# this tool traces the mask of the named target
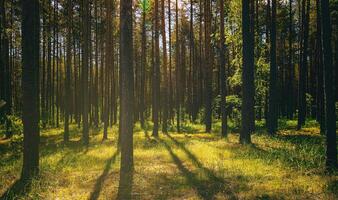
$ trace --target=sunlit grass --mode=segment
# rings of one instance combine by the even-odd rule
[[[294,121],[285,122],[284,127],[289,130],[282,130],[273,138],[260,131],[252,137],[253,145],[242,146],[238,142],[238,134],[231,133],[225,140],[218,135],[220,123],[216,122],[213,128],[214,132],[210,134],[204,133],[204,126],[200,124],[186,123],[182,124],[183,133],[176,133],[175,127],[171,125],[169,135],[161,134],[159,138],[151,137],[150,122],[147,131],[143,131],[138,123],[135,127],[134,142],[135,166],[132,195],[134,199],[264,199],[337,199],[337,174],[329,175],[324,173],[325,154],[324,143],[324,136],[319,134],[318,126],[314,124],[307,125],[301,132],[293,129]],[[115,199],[118,190],[120,157],[117,151],[117,126],[109,130],[109,139],[102,142],[102,130],[92,130],[89,148],[84,147],[81,141],[81,131],[72,125],[71,130],[71,142],[67,145],[62,142],[63,129],[50,129],[42,131],[41,148],[41,172],[39,180],[34,180],[30,191],[20,198],[29,199]],[[20,138],[15,138],[14,142],[6,141],[0,142],[0,194],[6,191],[19,176],[21,167]]]

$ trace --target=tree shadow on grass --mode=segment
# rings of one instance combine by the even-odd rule
[[[225,181],[225,180],[221,178],[216,176],[212,171],[204,167],[197,159],[193,154],[186,149],[185,153],[186,152],[195,165],[197,167],[203,171],[207,175],[206,179],[202,179],[198,174],[191,171],[187,168],[179,158],[173,151],[166,141],[159,138],[156,139],[162,144],[163,144],[166,149],[169,153],[172,159],[177,167],[185,177],[190,185],[196,190],[198,194],[202,199],[207,200],[215,199],[217,194],[221,193],[229,199],[237,199],[233,192],[230,188],[230,184]]]
[[[87,153],[89,147],[84,145],[83,146],[83,142],[81,139],[77,139],[75,140],[71,140],[66,143],[60,142],[56,142],[55,140],[55,143],[51,142],[47,144],[45,144],[41,143],[40,145],[42,148],[40,155],[42,157],[48,156],[53,154],[57,151],[69,150],[72,153],[78,153],[83,152],[84,154]],[[91,143],[90,145],[92,145]]]
[[[0,198],[0,200],[9,200],[23,198],[31,191],[32,185],[32,180],[26,180],[18,179],[12,184],[10,188],[6,189],[8,190],[4,192]]]
[[[99,196],[102,189],[102,186],[104,182],[108,175],[109,169],[110,171],[111,166],[116,160],[117,157],[119,153],[119,150],[117,150],[110,159],[107,160],[105,167],[102,173],[96,181],[95,185],[93,189],[93,190],[90,195],[89,200],[94,200],[98,199]]]
[[[210,177],[216,180],[220,178],[215,175],[211,170],[203,166],[203,164],[199,161],[197,157],[186,148],[184,144],[178,141],[170,135],[169,134],[165,134],[169,139],[173,141],[175,145],[184,151],[184,152],[193,163],[195,166],[201,169]]]
[[[274,147],[270,146],[267,148],[263,148],[255,144],[251,144],[244,148],[241,148],[240,145],[230,145],[226,147],[217,147],[220,149],[227,149],[231,151],[234,158],[243,159],[241,158],[250,159],[260,159],[268,163],[281,163],[286,166],[299,170],[300,169],[311,170],[316,169],[316,171],[321,168],[324,161],[323,153],[318,153],[318,157],[305,156],[305,153],[311,153],[306,151],[307,150],[302,148],[290,149],[279,147]],[[317,172],[321,172],[320,170]]]
[[[277,138],[282,140],[285,141],[298,145],[304,145],[302,144],[311,145],[320,145],[325,141],[323,136],[319,135],[315,135],[303,134],[293,135],[289,134],[287,135],[277,134],[276,137]]]

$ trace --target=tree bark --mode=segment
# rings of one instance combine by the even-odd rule
[[[243,144],[247,144],[251,143],[251,132],[252,132],[250,124],[254,122],[254,34],[251,27],[252,26],[250,18],[252,16],[250,13],[250,0],[242,0],[242,26],[243,48],[243,59],[242,82],[242,108],[241,112],[242,122],[242,128],[240,132],[240,142]]]
[[[39,92],[39,60],[40,24],[39,13],[40,9],[38,0],[26,0],[22,2],[22,58],[23,64],[22,73],[23,111],[22,115],[24,131],[23,129],[24,138],[23,147],[24,145],[23,156],[23,166],[21,175],[21,179],[26,180],[31,178],[37,174],[39,170],[39,138],[40,140],[39,131],[39,102],[38,98]]]
[[[120,128],[119,130],[121,138],[121,172],[131,172],[133,168],[133,108],[134,100],[133,96],[134,90],[133,62],[133,50],[132,13],[132,0],[120,0],[120,31],[121,29],[120,40],[121,43],[120,48],[120,111]]]
[[[321,0],[322,30],[323,54],[323,63],[325,74],[324,82],[325,92],[326,124],[326,142],[327,146],[326,155],[326,164],[327,170],[331,171],[337,168],[337,164],[336,131],[335,101],[334,89],[333,68],[332,54],[331,39],[331,24],[329,4],[329,0]]]
[[[226,87],[226,83],[225,64],[225,57],[226,49],[225,44],[224,25],[224,0],[220,0],[220,27],[220,82],[221,82],[220,86],[221,100],[221,105],[220,103],[221,109],[221,118],[222,124],[221,135],[224,137],[228,136],[227,135],[227,122],[226,103],[226,93],[227,95]]]
[[[166,133],[168,132],[167,127],[168,129],[168,108],[169,104],[168,97],[168,78],[167,59],[167,51],[166,44],[167,46],[166,40],[165,21],[165,4],[164,0],[161,0],[162,13],[161,24],[162,37],[163,63],[163,73],[164,81],[163,79],[164,84],[163,85],[163,94],[164,92],[163,99],[163,119],[162,130],[165,134]]]
[[[204,10],[205,18],[205,90],[205,122],[206,132],[211,132],[212,120],[212,70],[211,49],[211,40],[210,36],[211,26],[211,13],[210,0],[205,0]]]
[[[82,7],[83,13],[82,19],[83,33],[82,31],[83,37],[83,42],[82,46],[83,50],[82,65],[82,95],[83,106],[82,110],[83,124],[83,133],[82,138],[85,145],[88,146],[89,144],[89,127],[88,123],[89,107],[88,83],[88,75],[89,61],[90,51],[89,47],[90,37],[90,16],[89,1],[87,0],[83,0],[82,4],[83,8]]]
[[[276,0],[272,0],[272,9],[270,31],[271,31],[270,38],[271,39],[270,44],[270,70],[269,91],[269,97],[268,118],[269,116],[268,125],[268,130],[269,134],[273,135],[276,133],[278,122],[278,114],[277,93],[277,75],[276,54]]]
[[[155,6],[154,10],[155,24],[154,30],[155,34],[155,44],[154,53],[155,58],[153,74],[153,109],[153,120],[154,124],[153,131],[152,135],[156,137],[158,136],[159,118],[159,113],[160,93],[160,67],[159,46],[159,13],[158,9],[159,5],[158,4],[158,0],[155,0]]]
[[[69,119],[71,102],[71,90],[70,86],[71,72],[71,64],[72,60],[71,49],[72,40],[71,42],[72,34],[71,28],[72,14],[72,4],[71,0],[67,0],[67,24],[66,53],[66,71],[65,90],[66,90],[65,95],[65,113],[64,132],[64,142],[68,142],[69,140]]]

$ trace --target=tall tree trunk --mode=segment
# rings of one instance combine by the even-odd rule
[[[288,57],[289,73],[288,86],[288,90],[291,94],[292,95],[288,95],[288,106],[287,108],[288,118],[291,119],[293,118],[294,108],[294,73],[293,54],[293,15],[292,4],[293,0],[289,0],[289,44],[289,59]]]
[[[271,29],[270,40],[271,38],[270,47],[270,70],[269,91],[269,97],[268,118],[269,116],[268,125],[268,131],[272,136],[276,133],[278,122],[277,123],[278,119],[277,88],[277,75],[276,54],[276,0],[272,0],[272,9],[270,31]]]
[[[171,0],[168,0],[168,28],[169,46],[169,114],[170,122],[174,115],[173,112],[174,103],[173,102],[173,90],[172,73],[172,50],[171,29]]]
[[[162,130],[165,134],[166,133],[168,132],[167,128],[168,124],[168,103],[169,105],[168,96],[168,83],[167,56],[167,51],[166,44],[167,46],[166,39],[166,34],[165,27],[166,29],[165,18],[165,4],[164,0],[161,0],[162,13],[161,24],[162,38],[163,58],[163,74],[164,78],[163,83],[164,81],[163,92],[164,93],[163,100],[163,115]]]
[[[83,129],[83,133],[82,138],[85,145],[88,146],[89,144],[89,127],[88,123],[89,107],[88,83],[88,74],[90,50],[89,48],[90,36],[90,16],[89,1],[87,0],[83,0],[82,5],[83,6],[82,11],[83,9],[82,23],[83,33],[82,31],[83,37],[83,42],[82,46],[83,50],[82,65],[82,99],[83,103],[82,105]]]
[[[71,93],[70,81],[71,77],[71,64],[72,60],[71,49],[72,40],[71,42],[72,34],[72,27],[71,29],[72,23],[72,9],[73,9],[71,0],[67,0],[67,24],[66,53],[67,54],[66,59],[66,71],[65,90],[66,90],[65,95],[65,111],[64,132],[64,142],[68,142],[69,140],[69,120],[71,104],[72,100],[71,99],[72,94]]]
[[[120,127],[119,131],[121,139],[121,154],[120,177],[120,186],[119,185],[118,199],[131,199],[131,193],[127,191],[128,185],[121,184],[121,183],[125,183],[123,180],[130,176],[133,169],[133,128],[134,88],[133,65],[133,38],[132,11],[132,0],[120,0],[120,28],[121,32],[120,37],[120,74],[119,78],[120,82]],[[126,184],[132,184],[127,182]]]
[[[180,111],[181,107],[180,102],[180,85],[179,87],[180,79],[179,68],[180,64],[179,62],[180,48],[179,31],[178,32],[179,27],[178,20],[178,0],[176,0],[175,5],[175,21],[176,25],[175,30],[176,41],[175,50],[175,66],[176,84],[176,120],[177,132],[180,132]]]
[[[298,118],[297,129],[301,129],[301,127],[305,124],[306,114],[306,87],[307,75],[307,71],[308,63],[307,65],[308,49],[308,45],[309,23],[309,15],[310,1],[308,0],[303,0],[302,3],[302,31],[301,52],[302,50],[301,59],[301,63],[299,71],[299,99]]]
[[[140,95],[140,120],[141,126],[144,130],[145,126],[145,121],[144,117],[145,113],[145,90],[146,92],[145,83],[146,64],[147,62],[147,48],[146,44],[147,40],[146,35],[146,14],[145,5],[142,12],[142,24],[141,43],[141,83],[140,90],[141,88]]]
[[[221,109],[221,117],[222,125],[221,134],[224,138],[225,137],[227,136],[227,122],[226,103],[226,92],[227,94],[226,87],[226,83],[225,64],[225,55],[226,51],[225,46],[224,24],[224,0],[220,0],[220,27],[220,82],[221,104],[220,103]]]
[[[4,99],[5,95],[5,68],[3,56],[3,39],[5,31],[5,27],[3,27],[3,16],[5,12],[4,11],[4,0],[1,0],[0,3],[0,13],[1,11],[0,18],[0,59],[1,57],[0,62],[0,100]],[[0,109],[0,122],[2,122],[4,115],[4,114]]]
[[[211,49],[211,39],[210,35],[211,27],[211,13],[210,0],[205,0],[204,10],[205,20],[205,90],[205,122],[206,132],[210,132],[211,131],[212,121],[212,70]]]
[[[322,28],[323,55],[323,63],[325,74],[324,82],[325,84],[325,92],[326,124],[326,142],[327,146],[326,155],[327,156],[326,161],[326,166],[329,171],[333,170],[337,168],[337,161],[336,126],[335,105],[334,84],[333,73],[334,69],[333,68],[332,54],[331,39],[331,24],[329,4],[329,0],[321,0],[321,6]]]
[[[316,11],[317,17],[316,22],[317,20],[316,41],[316,56],[315,56],[317,67],[317,92],[316,90],[317,96],[317,112],[316,110],[317,116],[317,121],[318,121],[320,125],[320,129],[321,133],[325,133],[325,113],[324,100],[325,102],[324,95],[324,75],[323,62],[322,41],[321,13],[320,4],[320,0],[316,0]]]
[[[104,95],[104,111],[103,109],[104,115],[104,127],[103,140],[107,139],[108,138],[107,134],[108,124],[109,106],[108,99],[110,96],[106,94],[109,94],[109,88],[108,75],[110,71],[110,69],[112,69],[112,42],[112,15],[112,0],[105,0],[106,8],[106,21],[107,25],[106,34],[106,47],[105,45],[106,51],[106,56],[105,63],[106,73],[104,74],[105,78],[105,84],[104,86],[106,95]]]
[[[152,135],[156,137],[158,136],[159,118],[160,88],[160,67],[159,46],[159,13],[158,9],[159,5],[158,4],[158,0],[155,0],[155,6],[154,10],[155,20],[155,30],[154,28],[155,34],[155,52],[154,50],[155,56],[154,68],[153,73],[153,105],[153,120],[154,124],[153,131]]]
[[[39,36],[40,32],[39,5],[39,0],[26,0],[22,2],[22,58],[23,64],[22,73],[23,111],[22,115],[24,130],[23,129],[24,138],[23,147],[24,145],[23,156],[23,164],[21,176],[21,179],[26,180],[31,178],[37,174],[39,170],[39,141],[40,137],[39,132],[39,102],[38,98],[39,90],[39,44],[40,40]]]
[[[94,124],[97,129],[99,125],[99,84],[98,86],[99,78],[99,25],[98,8],[99,4],[98,0],[95,0],[94,5],[95,5],[94,9],[95,19],[95,71],[94,90],[94,95],[93,93],[94,101],[94,107],[95,111],[94,116]]]
[[[245,144],[251,143],[251,135],[250,137],[252,131],[250,125],[252,123],[254,123],[254,63],[254,34],[251,27],[252,25],[251,15],[250,2],[249,0],[242,0],[242,26],[243,48],[243,59],[242,82],[242,108],[241,112],[242,122],[242,128],[240,132],[240,143]]]

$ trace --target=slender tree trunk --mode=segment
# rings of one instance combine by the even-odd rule
[[[168,103],[169,105],[168,96],[168,79],[167,60],[167,50],[166,46],[167,46],[166,40],[166,36],[165,25],[166,27],[165,20],[165,4],[164,0],[161,0],[162,14],[161,22],[162,34],[162,38],[163,58],[163,69],[164,75],[163,73],[164,78],[164,82],[163,93],[164,93],[163,100],[163,115],[162,130],[165,134],[166,133],[168,132],[167,128],[168,124]]]
[[[71,25],[72,27],[72,9],[73,9],[71,0],[67,0],[67,25],[66,52],[67,56],[66,57],[66,71],[65,90],[66,90],[65,95],[65,112],[64,133],[64,142],[68,142],[69,140],[69,121],[71,102],[71,95],[72,97],[70,84],[71,74],[71,64],[72,60],[71,49],[72,40],[71,42],[72,34],[72,30]]]
[[[288,109],[287,114],[288,112],[288,118],[291,119],[293,118],[294,108],[294,73],[293,54],[293,15],[292,4],[293,0],[289,0],[289,59],[288,57],[289,64],[289,73],[288,88],[288,92],[291,92],[291,96],[289,93],[288,98]]]
[[[109,88],[108,75],[110,71],[110,69],[112,69],[112,23],[112,0],[105,0],[106,6],[106,21],[107,25],[106,36],[106,47],[105,45],[106,51],[105,67],[106,69],[105,80],[105,84],[104,88],[106,89],[104,93],[109,94]],[[108,101],[109,95],[104,95],[105,102],[104,105],[104,111],[103,109],[104,115],[104,127],[103,140],[107,139],[108,138],[107,133],[108,125],[109,105]]]
[[[225,46],[224,24],[224,0],[220,0],[220,27],[220,82],[221,104],[220,103],[221,109],[221,114],[222,126],[221,133],[223,137],[227,137],[227,122],[226,103],[226,93],[227,95],[226,87],[226,83],[225,64],[225,55],[226,51]]]
[[[303,0],[302,3],[302,37],[301,48],[302,52],[301,57],[301,63],[299,71],[299,99],[298,118],[297,129],[301,129],[301,127],[305,124],[306,114],[306,89],[307,71],[308,63],[307,65],[308,53],[308,45],[309,23],[309,15],[310,1],[308,0]]]
[[[271,38],[270,47],[270,70],[269,91],[269,97],[268,118],[269,116],[268,125],[268,130],[269,134],[273,135],[276,133],[278,122],[277,123],[278,119],[277,88],[277,75],[276,54],[276,0],[272,0],[272,9],[270,31],[271,29],[270,40]]]
[[[83,33],[83,44],[82,49],[83,47],[82,68],[82,99],[83,103],[82,106],[83,128],[83,133],[82,138],[85,145],[88,146],[89,144],[89,127],[88,123],[89,107],[88,83],[88,74],[90,50],[89,51],[90,33],[90,16],[89,1],[87,0],[83,0],[82,4],[83,8],[82,7],[83,12],[82,21],[83,25],[82,26],[83,30],[82,35]]]
[[[210,36],[211,26],[211,13],[210,0],[205,0],[204,10],[205,20],[205,90],[205,122],[206,132],[211,132],[212,120],[212,70],[211,49],[211,40]]]
[[[99,6],[98,0],[95,0],[94,15],[95,13],[95,71],[94,90],[94,107],[95,111],[94,116],[94,124],[97,129],[99,125],[99,84],[98,86],[99,78],[99,29],[98,31],[99,27],[98,6]]]
[[[38,98],[39,92],[39,44],[40,40],[39,35],[40,31],[39,6],[39,0],[26,0],[22,2],[22,58],[23,64],[22,73],[23,111],[22,115],[24,130],[23,129],[24,138],[23,147],[24,145],[23,156],[23,166],[21,175],[21,179],[26,180],[31,178],[37,174],[39,170],[39,138],[40,140],[39,131],[39,102]]]
[[[325,107],[324,102],[325,104],[324,93],[324,75],[323,62],[322,41],[321,13],[320,4],[320,0],[316,0],[316,6],[317,20],[316,41],[316,54],[317,74],[317,92],[316,90],[317,96],[317,112],[316,110],[317,116],[317,121],[318,121],[320,125],[320,129],[321,133],[325,133]]]
[[[147,53],[146,40],[147,42],[146,33],[146,10],[143,10],[142,15],[142,24],[141,43],[142,43],[141,46],[142,51],[141,54],[141,83],[140,90],[141,88],[140,95],[140,121],[142,129],[146,128],[145,127],[145,118],[144,120],[145,104],[145,80],[146,67],[147,59]]]
[[[175,5],[175,12],[176,10],[175,17],[175,21],[176,25],[175,29],[176,41],[175,52],[176,56],[175,61],[175,65],[176,85],[176,114],[177,128],[177,132],[181,132],[180,127],[180,94],[180,85],[179,87],[180,79],[179,69],[180,63],[179,64],[180,47],[180,43],[178,31],[179,27],[178,20],[178,0],[176,0]]]
[[[160,88],[160,68],[159,47],[159,13],[158,9],[159,5],[158,4],[158,0],[155,0],[155,6],[154,10],[155,20],[155,50],[155,56],[155,60],[153,74],[153,118],[154,124],[153,131],[152,135],[156,137],[158,136],[159,118]]]
[[[170,121],[172,120],[174,115],[173,112],[174,101],[173,98],[173,90],[172,73],[172,50],[171,29],[171,0],[168,0],[168,28],[169,46],[169,115]]]

